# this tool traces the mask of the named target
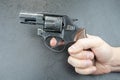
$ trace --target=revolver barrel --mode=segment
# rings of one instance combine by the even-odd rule
[[[65,23],[64,20],[64,18],[62,16],[49,14],[39,13],[24,13],[26,12],[22,13],[22,11],[19,15],[20,21],[20,23],[26,24],[41,25],[44,27],[42,29],[47,32],[57,32],[61,33]]]
[[[28,24],[39,25],[44,25],[44,21],[43,18],[44,20],[44,15],[42,14],[32,13],[28,13],[24,12],[23,14],[22,11],[19,15],[20,21],[20,23]]]

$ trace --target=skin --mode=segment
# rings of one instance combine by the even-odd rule
[[[87,35],[87,38],[80,39],[76,41],[77,42],[73,44],[73,45],[68,48],[68,51],[70,55],[68,58],[68,63],[74,67],[76,72],[79,74],[88,75],[93,74],[91,75],[103,74],[113,72],[120,72],[120,47],[113,47],[108,44],[103,40],[99,37],[95,36]]]
[[[55,47],[57,43],[57,40],[53,37],[50,41],[50,43],[51,47]]]

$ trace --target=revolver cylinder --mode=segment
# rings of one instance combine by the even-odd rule
[[[26,24],[41,25],[45,26],[42,28],[42,29],[47,32],[56,32],[61,33],[62,31],[63,25],[64,27],[64,22],[62,21],[64,21],[63,17],[55,15],[48,14],[34,13],[20,13],[19,18],[20,16],[20,22]]]

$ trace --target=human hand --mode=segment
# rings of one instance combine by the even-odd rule
[[[113,47],[108,44],[103,40],[100,37],[87,35],[87,38],[80,39],[78,40],[74,40],[77,42],[71,46],[68,50],[68,51],[70,55],[68,59],[68,63],[72,65],[75,69],[75,70],[77,73],[86,75],[91,74],[102,74],[112,72],[117,72],[119,71],[120,73],[120,47]],[[50,41],[50,43],[51,47],[52,47],[56,46],[57,42],[57,40],[53,37]],[[76,36],[75,39],[77,39]]]
[[[100,38],[101,37],[87,35],[88,38],[85,38],[77,40],[75,44],[74,44],[70,47],[69,47],[68,51],[70,55],[68,59],[68,63],[72,65],[75,69],[75,70],[77,73],[86,75],[91,74],[101,74],[108,73],[112,71],[112,66],[113,62],[112,64],[113,56],[113,47],[112,47],[105,42],[105,41]]]

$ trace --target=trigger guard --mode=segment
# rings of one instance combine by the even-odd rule
[[[45,42],[48,38],[48,41],[46,41],[50,43],[50,40],[53,38],[55,38],[57,42],[56,45],[57,46],[58,45],[59,47],[59,42],[65,42],[63,38],[56,36],[49,36],[45,38]],[[49,40],[49,38],[50,38],[50,39]]]
[[[61,38],[56,36],[49,36],[44,40],[44,44],[51,50],[55,52],[60,52],[64,51],[65,47],[65,44],[61,44],[58,42],[63,41],[65,41]],[[50,40],[53,38],[55,38],[57,42],[55,46],[53,48],[50,44]]]

